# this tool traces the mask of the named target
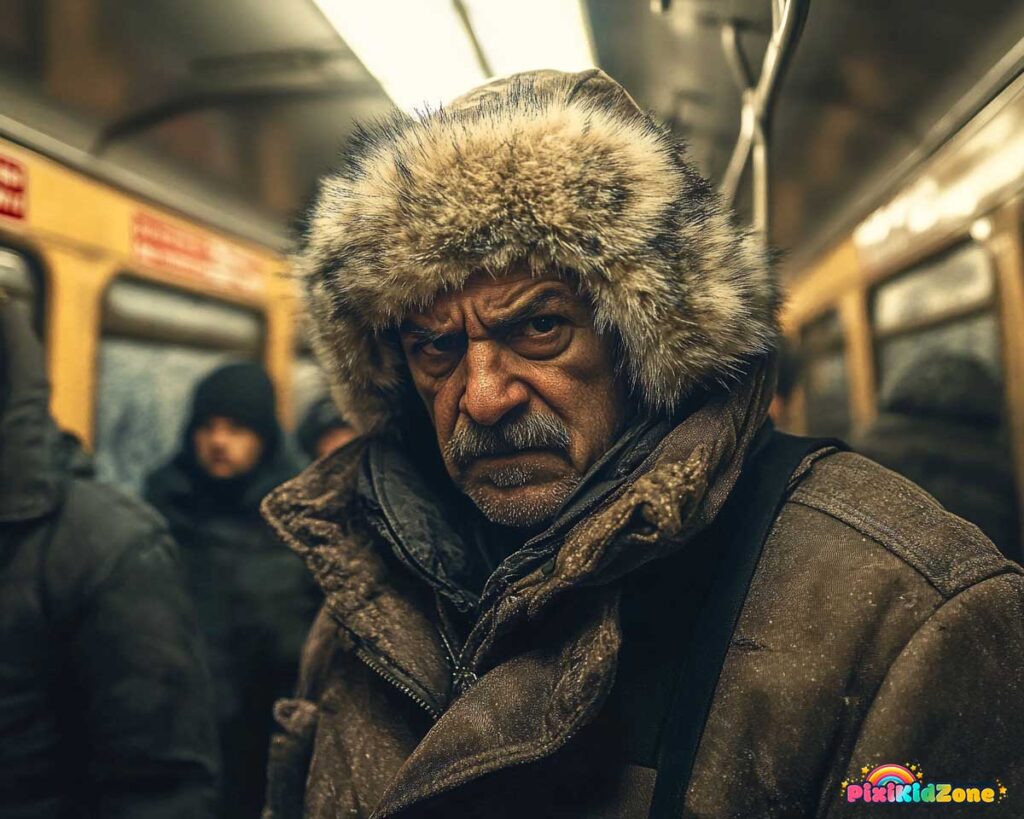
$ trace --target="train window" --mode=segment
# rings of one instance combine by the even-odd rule
[[[838,313],[830,311],[821,317],[805,326],[801,334],[801,353],[804,364],[803,380],[808,433],[815,435],[842,437],[848,434],[850,425],[849,388],[843,332]]]
[[[985,249],[975,244],[966,244],[880,285],[874,292],[873,315],[879,382],[884,389],[890,380],[913,365],[915,358],[949,352],[972,355],[987,365],[993,375],[999,377],[1001,371],[999,326],[994,309],[996,284],[993,264]]]
[[[876,290],[874,307],[876,332],[883,333],[922,323],[930,323],[950,313],[961,314],[965,311],[984,306],[991,302],[995,288],[994,270],[988,253],[981,246],[970,244],[885,283]]]
[[[0,248],[0,292],[10,299],[15,299],[29,305],[32,315],[33,324],[40,338],[46,338],[43,332],[44,280],[40,262],[32,256],[10,248]]]
[[[0,293],[7,297],[21,302],[29,307],[32,317],[32,323],[40,339],[45,339],[46,335],[43,330],[45,324],[44,317],[45,299],[44,286],[45,280],[40,262],[33,256],[11,248],[0,248]]]
[[[917,358],[946,352],[958,352],[973,355],[987,365],[990,372],[998,377],[1001,371],[1000,360],[999,327],[995,315],[988,313],[958,321],[941,324],[909,334],[899,335],[881,343],[878,350],[879,374],[883,386],[890,375],[906,371]]]
[[[135,492],[140,492],[146,475],[176,451],[183,433],[189,401],[196,382],[221,363],[231,360],[260,358],[264,336],[262,319],[256,311],[121,277],[108,289],[104,306],[103,333],[99,356],[96,448],[96,466],[100,478]]]
[[[0,248],[0,290],[10,298],[31,301],[35,292],[35,281],[28,264],[20,254],[12,250]]]

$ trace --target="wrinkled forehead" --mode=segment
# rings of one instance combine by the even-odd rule
[[[461,324],[469,314],[485,322],[502,319],[527,308],[543,309],[547,307],[590,311],[590,301],[580,289],[574,276],[558,271],[531,271],[521,266],[500,274],[478,272],[471,275],[460,289],[439,293],[430,305],[410,312],[402,326],[425,326]]]

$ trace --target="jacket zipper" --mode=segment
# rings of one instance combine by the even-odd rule
[[[379,660],[369,651],[358,644],[354,652],[359,659],[380,677],[404,694],[427,713],[435,723],[440,717],[441,713],[411,686],[397,677]]]
[[[456,651],[448,635],[442,603],[439,596],[435,595],[439,616],[438,631],[452,667],[452,681],[456,696],[460,696],[468,691],[477,680],[479,675],[467,664],[463,662],[464,653]]]

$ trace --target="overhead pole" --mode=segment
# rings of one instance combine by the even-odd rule
[[[768,0],[771,7],[772,31],[758,76],[754,77],[740,41],[740,28],[734,20],[722,24],[721,39],[724,55],[741,95],[741,114],[738,138],[720,185],[720,193],[729,204],[734,203],[743,172],[750,163],[753,183],[752,220],[754,229],[766,244],[769,240],[770,226],[770,126],[774,103],[777,98],[783,75],[799,40],[809,10],[810,0]]]
[[[474,30],[469,12],[463,0],[451,0],[454,9],[463,26],[483,75],[488,79],[495,75],[487,56]]]

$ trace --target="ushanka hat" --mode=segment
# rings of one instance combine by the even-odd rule
[[[345,154],[343,167],[322,180],[296,260],[315,329],[315,345],[344,416],[364,431],[382,430],[400,418],[409,395],[409,379],[395,329],[410,311],[428,305],[439,292],[457,290],[478,270],[499,274],[516,262],[538,272],[555,270],[571,276],[592,301],[597,329],[618,334],[622,371],[639,401],[654,412],[672,411],[699,382],[731,379],[750,359],[776,345],[779,290],[765,252],[751,234],[737,227],[713,188],[688,161],[682,141],[639,109],[624,89],[598,69],[576,74],[542,70],[495,81],[436,111],[412,119],[401,114],[360,130]]]

